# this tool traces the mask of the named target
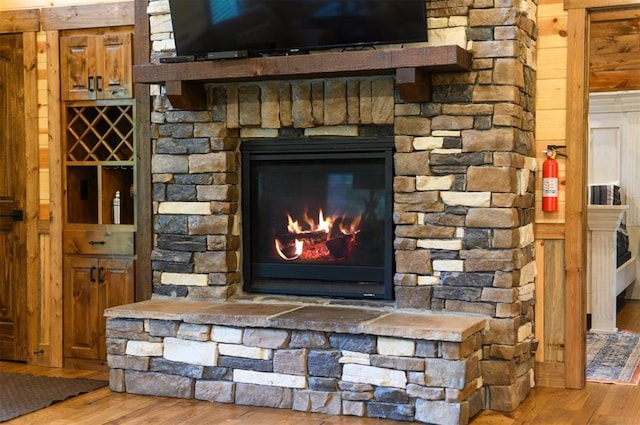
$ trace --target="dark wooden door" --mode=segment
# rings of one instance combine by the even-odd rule
[[[0,39],[0,360],[27,360],[27,350],[26,319],[27,312],[26,289],[26,228],[20,216],[25,206],[26,186],[25,132],[24,105],[24,75],[22,34],[1,34]]]

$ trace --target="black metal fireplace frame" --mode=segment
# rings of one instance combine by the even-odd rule
[[[393,300],[393,212],[393,162],[394,142],[393,137],[383,136],[381,137],[359,137],[247,139],[241,142],[242,168],[242,200],[243,288],[246,293],[260,293],[307,296],[321,296],[329,298],[372,299]],[[347,157],[357,159],[369,158],[382,159],[384,163],[384,191],[385,195],[384,214],[384,261],[379,267],[342,266],[301,264],[258,263],[253,261],[251,234],[253,224],[251,191],[246,185],[252,180],[253,164],[259,161],[269,161],[343,159]],[[342,280],[336,280],[336,276],[340,276]]]

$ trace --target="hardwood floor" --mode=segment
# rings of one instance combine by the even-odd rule
[[[289,410],[262,408],[158,397],[150,397],[110,392],[107,388],[76,397],[5,423],[9,425],[30,425],[34,424],[61,425],[95,425],[188,424],[241,425],[406,425],[410,423],[370,418],[341,417],[295,412]],[[517,410],[511,413],[483,412],[471,421],[473,425],[640,425],[640,386],[631,386],[588,383],[584,390],[573,390],[537,387]],[[51,376],[80,377],[108,379],[108,373],[67,369],[53,369],[29,366],[20,363],[0,362],[0,371],[40,374]],[[618,320],[620,329],[640,332],[640,300],[626,303],[619,313]]]

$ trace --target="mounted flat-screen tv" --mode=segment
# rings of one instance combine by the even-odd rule
[[[251,55],[289,54],[319,49],[395,44],[427,41],[426,0],[169,0],[177,54],[182,57],[192,56],[196,59],[218,58]]]

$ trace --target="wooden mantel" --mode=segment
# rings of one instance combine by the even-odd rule
[[[405,101],[429,101],[431,97],[431,74],[435,72],[459,72],[472,70],[472,54],[455,44],[454,46],[410,47],[392,49],[327,52],[299,55],[242,58],[238,59],[136,65],[133,69],[134,82],[146,84],[165,84],[167,93],[173,104],[177,101],[181,106],[201,109],[204,104],[204,91],[202,87],[203,83],[220,82],[228,82],[337,77],[365,75],[395,75],[398,92]]]

